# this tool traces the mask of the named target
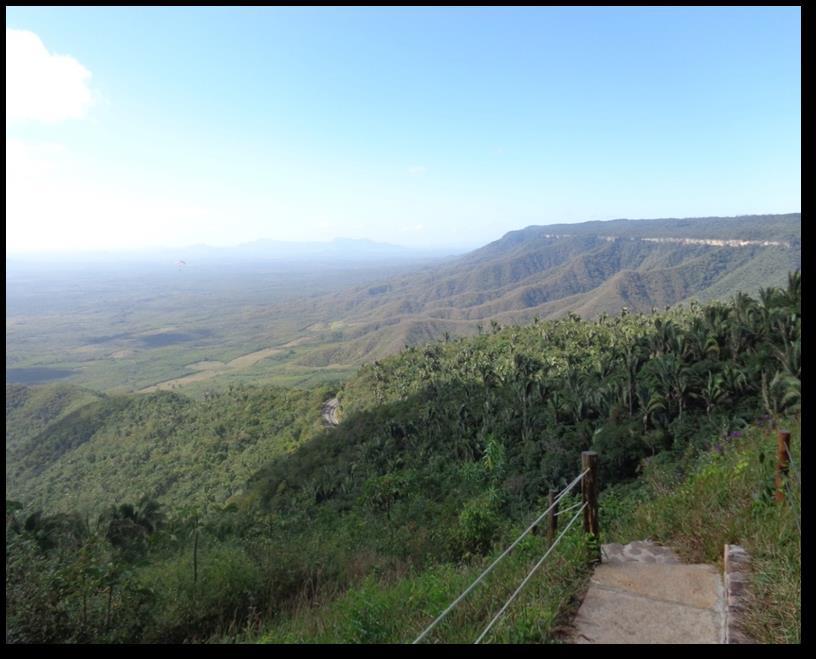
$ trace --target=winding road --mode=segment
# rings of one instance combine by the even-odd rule
[[[337,416],[337,412],[339,405],[339,400],[335,397],[328,400],[322,405],[321,413],[326,427],[334,427],[340,424]]]

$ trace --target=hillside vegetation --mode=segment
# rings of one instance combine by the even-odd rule
[[[271,387],[231,388],[196,401],[167,391],[143,395],[97,396],[89,402],[87,392],[64,385],[33,388],[7,385],[7,443],[6,486],[8,495],[54,511],[82,510],[96,515],[112,501],[135,501],[146,495],[163,503],[202,507],[210,503],[221,505],[232,496],[241,493],[249,477],[278,455],[289,453],[322,428],[318,415],[321,404],[332,390],[319,387],[309,391]],[[28,425],[34,402],[40,399],[42,407],[35,408],[53,417],[43,428]],[[12,401],[15,396],[25,403]]]
[[[303,307],[305,313],[319,309],[335,323],[329,333],[319,323],[306,328],[315,347],[293,361],[301,365],[355,364],[393,354],[405,346],[416,345],[437,337],[473,335],[491,319],[505,324],[560,317],[571,311],[587,318],[616,313],[624,306],[637,313],[683,302],[724,299],[740,291],[755,294],[763,286],[783,286],[786,272],[800,268],[801,214],[656,220],[620,220],[530,227],[509,233],[500,239],[455,260],[418,272],[392,277],[331,298],[318,297]],[[693,241],[732,241],[736,239],[750,242],[742,246],[697,243]]]
[[[543,509],[549,487],[561,487],[578,473],[580,451],[598,450],[603,487],[630,482],[640,474],[644,460],[687,463],[767,415],[773,422],[801,408],[801,278],[791,272],[784,288],[762,288],[757,299],[740,293],[727,303],[694,304],[649,314],[625,311],[588,321],[575,315],[505,328],[495,321],[478,336],[439,341],[367,365],[340,388],[292,392],[266,387],[236,389],[201,405],[175,394],[157,394],[90,401],[87,414],[58,416],[37,435],[52,463],[38,474],[25,448],[8,468],[17,480],[7,524],[7,639],[14,641],[101,641],[265,640],[406,641],[418,634],[477,572]],[[490,640],[553,641],[568,617],[585,576],[585,537],[576,529],[529,592],[543,596],[520,600]],[[457,623],[440,627],[430,641],[461,640],[486,623],[543,549],[541,538],[533,538],[484,593],[474,598]],[[320,403],[335,392],[341,403],[341,425],[328,429],[320,427]],[[29,446],[19,426],[9,430],[19,448]],[[164,488],[164,475],[176,473],[183,486]],[[246,445],[234,442],[243,429]]]
[[[111,393],[138,391],[157,386],[201,397],[207,391],[251,382],[305,387],[350,378],[358,366],[443,337],[475,336],[493,320],[504,325],[559,318],[571,312],[588,319],[617,314],[623,306],[634,313],[692,301],[724,300],[740,291],[756,296],[760,287],[784,286],[786,274],[801,267],[801,214],[736,217],[594,222],[530,227],[513,232],[464,256],[415,263],[394,262],[375,269],[370,263],[338,265],[308,264],[308,272],[291,272],[279,264],[259,262],[191,265],[182,271],[130,271],[65,273],[55,281],[13,276],[7,322],[7,379],[27,383],[59,379]]]

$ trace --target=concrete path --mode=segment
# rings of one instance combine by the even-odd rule
[[[602,546],[602,563],[595,570],[587,593],[573,623],[572,643],[648,644],[718,644],[724,642],[724,603],[722,577],[714,565],[683,565],[671,550],[648,541],[636,541],[627,545],[611,544]]]

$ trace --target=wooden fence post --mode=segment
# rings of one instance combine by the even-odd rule
[[[558,489],[552,488],[549,490],[548,501],[548,507],[552,507],[548,515],[548,519],[549,521],[547,531],[547,537],[550,544],[554,541],[557,530],[557,523],[558,503],[554,501],[558,493]]]
[[[600,561],[599,527],[598,512],[598,494],[599,484],[597,472],[598,460],[598,454],[593,451],[585,451],[581,453],[582,472],[588,470],[582,480],[582,501],[586,505],[583,510],[584,531],[594,537],[596,547],[593,552],[592,561]]]
[[[786,431],[780,430],[777,437],[777,463],[775,481],[775,501],[779,503],[783,502],[785,497],[784,490],[785,480],[788,475],[789,468],[790,432]]]

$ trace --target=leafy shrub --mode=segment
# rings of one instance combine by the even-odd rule
[[[466,554],[482,554],[486,553],[499,533],[501,526],[501,519],[495,505],[495,500],[489,492],[484,495],[472,500],[466,504],[458,518],[458,530],[457,539],[460,553]]]

